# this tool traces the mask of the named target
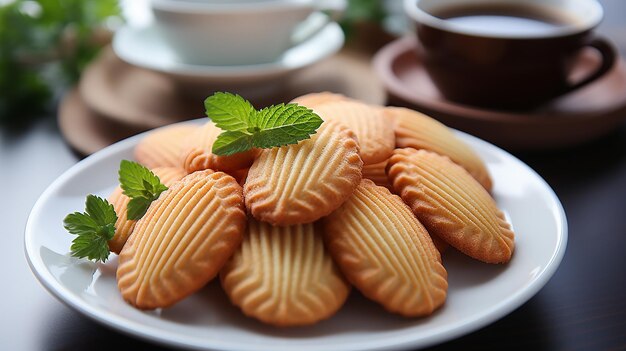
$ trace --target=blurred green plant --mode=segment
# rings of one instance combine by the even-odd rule
[[[117,0],[0,0],[0,126],[22,127],[48,112],[54,93],[77,81],[83,68],[110,39],[110,33],[106,28],[121,21],[119,4]]]
[[[387,14],[383,2],[384,0],[349,0],[347,8],[340,23],[347,37],[350,38],[356,29],[355,26],[360,23],[369,22],[380,24],[382,23]]]

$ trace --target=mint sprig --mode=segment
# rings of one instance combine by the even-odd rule
[[[240,96],[228,93],[219,92],[205,99],[205,105],[207,116],[220,128],[224,130],[218,137],[213,145],[212,152],[217,155],[229,155],[255,148],[272,148],[297,143],[302,140],[310,138],[324,121],[310,109],[296,104],[283,104],[275,105],[256,111],[251,104]]]
[[[168,189],[153,172],[138,163],[126,160],[122,160],[120,164],[119,177],[120,186],[123,190],[123,194],[127,196],[131,199],[127,206],[127,220],[138,220],[145,214],[150,204],[159,197],[162,192]]]
[[[106,200],[94,195],[87,195],[85,213],[75,212],[66,216],[64,220],[64,227],[68,232],[78,236],[72,241],[71,250],[71,255],[75,257],[105,262],[109,255],[108,241],[112,239],[115,233],[115,224],[117,217],[113,206]]]

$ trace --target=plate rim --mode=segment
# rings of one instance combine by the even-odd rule
[[[41,285],[57,299],[69,307],[97,322],[125,334],[163,345],[203,350],[211,349],[226,350],[259,350],[264,348],[251,344],[243,345],[218,339],[208,339],[209,343],[199,344],[188,338],[172,332],[126,319],[117,315],[100,311],[88,303],[64,291],[64,286],[54,278],[36,252],[33,229],[33,222],[44,204],[54,191],[90,163],[96,162],[126,148],[151,131],[147,131],[115,143],[83,159],[65,171],[50,184],[39,197],[29,213],[24,233],[24,254],[31,270]],[[493,149],[497,153],[509,157],[514,162],[528,169],[547,191],[547,195],[555,207],[557,218],[556,244],[546,265],[525,288],[519,290],[487,309],[471,317],[468,321],[451,329],[442,327],[426,336],[419,338],[411,338],[409,334],[385,339],[381,342],[364,341],[320,346],[320,345],[307,346],[306,342],[297,345],[305,350],[392,350],[426,347],[452,340],[480,329],[504,317],[528,301],[541,290],[555,273],[563,259],[566,250],[568,238],[568,227],[565,211],[557,195],[547,182],[532,168],[510,153],[490,143],[466,133],[454,130],[454,132],[474,142]],[[296,346],[296,342],[285,345],[272,345],[272,350],[291,350]],[[199,123],[203,118],[179,123],[184,124]]]

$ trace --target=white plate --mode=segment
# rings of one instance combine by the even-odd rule
[[[253,65],[217,66],[190,64],[180,62],[172,49],[158,33],[157,28],[153,25],[142,27],[125,26],[116,32],[112,45],[115,52],[120,58],[131,64],[163,73],[179,80],[192,79],[207,82],[221,82],[226,81],[232,83],[266,80],[279,77],[295,70],[303,68],[321,60],[335,53],[341,49],[344,43],[345,37],[339,25],[334,22],[329,22],[325,27],[312,37],[286,51],[276,62]]]
[[[408,319],[393,315],[356,293],[352,294],[343,308],[333,317],[314,326],[288,329],[280,329],[265,325],[246,317],[229,303],[219,284],[215,282],[169,309],[149,312],[140,311],[125,303],[117,290],[115,276],[116,257],[103,266],[69,257],[68,253],[72,237],[62,227],[63,216],[74,211],[83,211],[85,196],[90,193],[107,196],[117,183],[117,169],[121,159],[132,159],[132,151],[142,135],[119,142],[81,161],[58,178],[40,197],[33,209],[26,226],[25,249],[32,270],[44,286],[63,302],[95,320],[129,334],[165,344],[201,349],[234,350],[292,350],[307,351],[404,349],[423,347],[458,337],[480,328],[506,315],[535,295],[554,273],[564,255],[567,238],[567,227],[563,208],[551,188],[529,167],[503,150],[469,135],[459,133],[460,137],[471,145],[486,162],[495,182],[494,192],[495,198],[510,220],[516,233],[516,249],[512,260],[506,265],[489,265],[468,258],[451,249],[442,256],[449,275],[448,299],[444,307],[428,318]]]

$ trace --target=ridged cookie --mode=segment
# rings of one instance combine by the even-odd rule
[[[492,181],[484,163],[471,147],[455,136],[449,128],[434,119],[416,111],[404,108],[392,107],[388,107],[384,109],[386,115],[391,118],[395,125],[396,139],[396,143],[397,147],[402,148],[410,147],[416,149],[423,149],[447,156],[453,161],[463,167],[487,190],[491,191],[492,185]]]
[[[135,220],[129,220],[127,217],[127,206],[131,199],[124,195],[119,185],[109,197],[108,201],[113,205],[118,218],[115,224],[115,235],[108,243],[109,249],[113,252],[119,254],[134,228],[137,221]],[[169,188],[175,181],[181,180],[187,173],[183,169],[176,167],[156,167],[158,168],[152,169],[153,173],[158,176],[161,182]]]
[[[364,165],[362,171],[364,179],[369,179],[373,181],[377,185],[385,187],[391,190],[393,190],[391,185],[386,174],[386,170],[387,160],[377,163],[369,165]]]
[[[390,157],[395,146],[395,136],[392,124],[382,115],[383,108],[371,106],[357,101],[338,101],[323,104],[313,107],[314,111],[323,119],[329,121],[337,121],[343,124],[355,132],[360,146],[360,155],[365,165],[377,163],[384,161]]]
[[[379,163],[368,165],[363,165],[363,179],[368,179],[374,182],[376,185],[384,187],[388,189],[393,193],[394,190],[387,176],[386,172],[387,160]],[[435,246],[440,253],[443,253],[447,249],[448,245],[446,242],[436,236],[430,235],[431,238]]]
[[[292,100],[290,103],[295,103],[299,105],[311,108],[327,103],[331,102],[342,101],[347,101],[351,99],[343,95],[335,93],[327,92],[320,92],[316,93],[311,93],[300,96]]]
[[[170,306],[201,288],[216,275],[230,257],[240,245],[245,228],[246,222],[241,188],[232,177],[224,173],[207,170],[192,173],[173,185],[152,203],[144,217],[139,221],[119,256],[117,275],[118,286],[124,300],[141,309],[152,309]]]
[[[379,303],[389,311],[407,316],[424,316],[430,314],[444,303],[447,295],[447,273],[442,264],[440,256],[425,228],[419,222],[399,197],[390,193],[388,189],[377,186],[369,180],[363,180],[351,198],[346,201],[339,209],[324,219],[325,228],[324,239],[335,261],[349,281],[367,297]]]
[[[201,170],[209,169],[227,172],[248,168],[252,163],[257,153],[255,149],[227,156],[219,156],[212,153],[212,147],[216,139],[223,131],[210,121],[190,136],[180,155],[180,160],[179,164],[189,173]]]
[[[180,167],[180,154],[185,143],[191,134],[192,134],[200,127],[193,125],[174,125],[157,129],[151,132],[143,139],[139,142],[134,151],[134,157],[138,162],[151,169],[159,167]]]
[[[449,158],[429,151],[408,148],[395,150],[388,164],[388,176],[396,191],[411,208],[417,217],[429,231],[464,253],[476,259],[489,263],[504,263],[509,261],[514,249],[514,235],[504,217],[489,194],[465,169],[454,163]]]
[[[223,288],[233,304],[239,307],[246,315],[276,326],[296,326],[312,324],[332,316],[344,303],[349,293],[350,288],[324,247],[322,235],[313,223],[279,227],[249,219],[247,232],[242,245],[220,273]]]
[[[250,168],[244,187],[245,202],[248,210],[256,219],[278,225],[309,223],[327,215],[340,206],[352,193],[361,179],[362,161],[358,154],[359,147],[353,132],[337,122],[324,122],[312,137],[293,145],[263,150]]]

